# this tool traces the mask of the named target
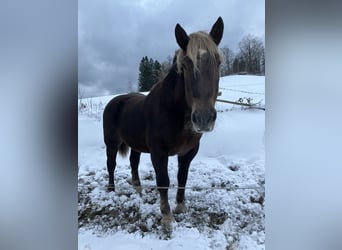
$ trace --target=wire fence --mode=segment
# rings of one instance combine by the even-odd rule
[[[234,92],[238,92],[250,94],[263,95],[266,93],[256,92],[246,91],[234,89],[221,87],[218,89],[232,91]]]
[[[144,185],[140,185],[142,186],[137,186],[133,188],[146,189],[178,189],[183,190],[190,189],[194,191],[211,190],[224,190],[228,191],[241,190],[264,190],[264,186],[221,186],[205,187],[195,186],[183,187],[179,187],[175,185],[171,185],[168,187],[164,186]],[[129,186],[125,187],[121,186],[115,186],[115,189],[124,190],[122,189],[126,190],[129,188],[134,186]],[[90,187],[89,185],[85,184],[78,184],[78,188],[81,188]]]

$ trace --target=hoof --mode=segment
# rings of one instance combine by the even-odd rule
[[[134,180],[133,178],[132,183],[132,185],[136,191],[137,193],[141,194],[142,190],[141,184],[139,178],[138,180]]]
[[[178,203],[175,209],[175,213],[178,214],[187,212],[187,208],[184,202],[180,203]]]
[[[139,186],[141,186],[140,180],[132,180],[132,184],[134,187]]]
[[[169,214],[163,215],[162,218],[161,222],[163,226],[171,226],[171,223],[175,221],[171,213]]]
[[[110,192],[114,192],[115,190],[115,186],[113,185],[108,185],[107,187],[107,191]]]
[[[142,188],[139,184],[139,186],[133,186],[136,192],[141,195],[142,193]]]
[[[164,239],[170,239],[172,234],[173,228],[173,227],[172,223],[175,221],[171,213],[167,215],[163,215],[161,222],[162,230],[166,238]]]

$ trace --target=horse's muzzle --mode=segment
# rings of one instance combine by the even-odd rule
[[[215,123],[217,115],[217,113],[215,109],[213,108],[208,108],[210,109],[196,110],[194,111],[191,116],[192,123],[194,131],[200,133],[209,132],[213,130]]]

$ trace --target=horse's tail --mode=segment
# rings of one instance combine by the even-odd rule
[[[119,151],[118,149],[120,155],[123,157],[126,157],[128,153],[129,148],[128,145],[124,142],[122,142],[119,147]]]

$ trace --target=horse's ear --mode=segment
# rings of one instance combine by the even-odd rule
[[[186,50],[189,40],[189,38],[187,34],[183,28],[177,23],[177,24],[175,28],[175,34],[178,45],[184,50]]]
[[[222,38],[223,34],[224,25],[223,21],[221,17],[219,17],[213,26],[210,32],[210,35],[214,41],[217,45],[219,44]]]

